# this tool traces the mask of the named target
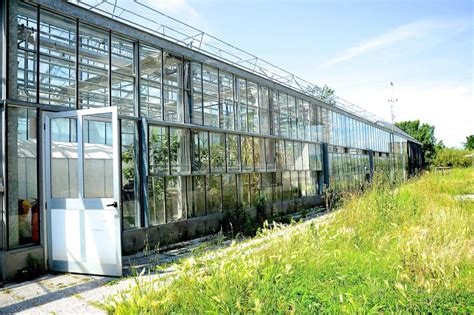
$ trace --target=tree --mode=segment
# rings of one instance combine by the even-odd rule
[[[335,104],[335,90],[326,85],[325,85],[321,88],[317,86],[310,86],[306,87],[307,93],[312,95],[316,98],[320,100],[329,104]]]
[[[428,164],[432,163],[436,156],[437,151],[445,147],[442,141],[438,142],[437,141],[434,135],[435,127],[426,123],[421,124],[419,120],[415,120],[413,121],[407,121],[395,123],[396,126],[404,131],[417,140],[421,143],[425,158],[425,162]]]
[[[466,137],[466,142],[464,144],[465,149],[470,150],[474,150],[474,134],[472,135],[470,135]]]

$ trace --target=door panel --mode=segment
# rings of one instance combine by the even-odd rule
[[[120,204],[118,137],[118,124],[116,107],[103,108],[44,114],[45,128],[44,154],[45,160],[45,199],[47,203],[48,239],[48,253],[50,269],[60,271],[107,275],[121,275]]]

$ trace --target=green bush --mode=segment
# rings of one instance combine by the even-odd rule
[[[455,149],[446,148],[439,151],[438,152],[434,161],[433,164],[436,167],[468,167],[473,165],[473,157],[467,157],[467,155],[474,155],[474,151]]]

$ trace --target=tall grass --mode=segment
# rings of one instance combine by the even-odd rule
[[[268,238],[251,249],[242,250],[238,245],[216,254],[214,258],[188,259],[180,265],[176,278],[163,282],[142,283],[116,297],[107,304],[107,311],[121,313],[279,313],[311,313],[324,311],[332,313],[375,312],[474,312],[473,250],[474,202],[457,200],[454,195],[474,193],[474,169],[451,170],[448,174],[429,174],[396,187],[379,181],[361,197],[349,198],[338,211],[323,223],[300,224],[283,231],[263,231]]]

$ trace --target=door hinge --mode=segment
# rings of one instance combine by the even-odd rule
[[[49,209],[46,207],[48,206],[47,202],[45,202],[45,209]]]
[[[46,125],[47,124],[43,123],[43,130],[46,130]]]

